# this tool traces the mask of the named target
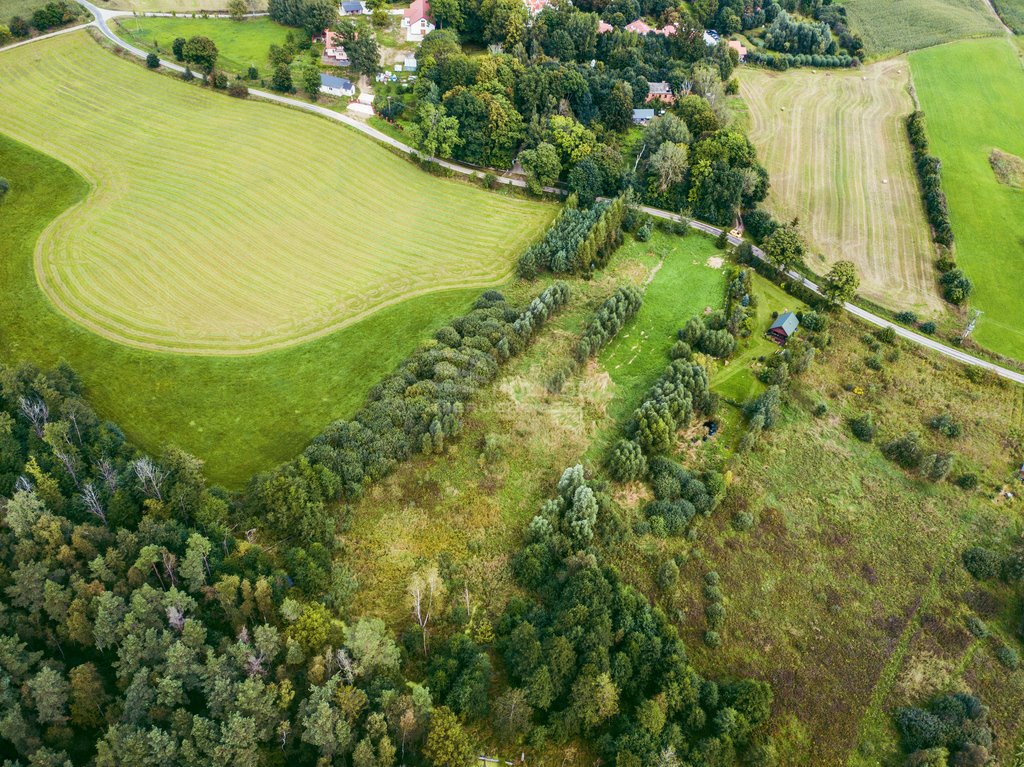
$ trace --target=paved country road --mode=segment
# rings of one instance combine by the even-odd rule
[[[265,91],[249,89],[250,96],[303,110],[345,124],[382,143],[404,153],[416,156],[457,173],[470,176],[483,177],[487,171],[437,158],[423,156],[414,148],[344,113],[330,110],[312,103]],[[892,328],[899,337],[961,363],[987,369],[1004,378],[1019,384],[1024,384],[1024,374],[974,356],[891,322],[880,316],[847,302],[842,307],[855,317],[881,328]],[[110,29],[108,22],[112,18],[131,16],[131,12],[103,10],[86,0],[76,0],[94,14],[95,20],[90,24],[81,25],[20,43],[20,45],[93,25],[115,45],[140,58],[146,58],[147,52],[125,42]],[[686,219],[690,227],[717,237],[723,230],[707,223]],[[816,293],[821,294],[820,286],[789,269],[786,275]],[[679,216],[664,210],[643,206],[644,211],[655,217],[676,221],[684,220]],[[495,180],[499,183],[524,188],[527,184],[521,177],[499,175]],[[176,72],[184,72],[184,68],[174,62],[161,60],[161,66]],[[761,248],[753,247],[753,254],[764,262],[768,260]],[[728,234],[730,244],[739,245],[743,240]],[[547,192],[559,194],[564,192],[554,188],[544,188]]]

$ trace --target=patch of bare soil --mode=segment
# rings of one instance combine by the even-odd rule
[[[989,162],[999,183],[1015,189],[1024,190],[1024,159],[996,148],[989,154]]]

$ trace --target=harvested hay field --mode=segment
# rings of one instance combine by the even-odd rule
[[[914,108],[908,90],[909,64],[898,58],[850,71],[815,71],[807,69],[779,73],[744,67],[740,73],[741,93],[750,111],[751,137],[773,181],[767,207],[777,217],[787,220],[798,217],[812,253],[807,263],[819,274],[840,258],[854,261],[861,275],[861,294],[878,303],[897,310],[910,309],[927,315],[942,311],[933,264],[935,253],[921,203],[903,120]]]
[[[72,166],[93,186],[87,199],[58,218],[39,239],[35,260],[37,280],[56,307],[84,327],[117,342],[148,350],[221,355],[249,354],[292,346],[330,333],[406,299],[438,291],[498,284],[509,275],[514,258],[546,228],[555,207],[487,192],[463,183],[439,180],[348,129],[276,106],[235,100],[152,74],[108,54],[83,31],[0,54],[0,103],[4,103],[3,131]]]
[[[923,48],[962,38],[998,34],[1001,30],[1000,22],[989,8],[985,0],[847,0],[843,4],[847,9],[852,28],[861,35],[869,56],[875,57]],[[997,6],[1008,4],[1008,0],[994,0]],[[1011,5],[1020,0],[1010,0]]]

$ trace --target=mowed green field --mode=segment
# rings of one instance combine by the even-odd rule
[[[555,207],[433,177],[350,130],[272,105],[239,101],[153,74],[104,52],[84,31],[0,54],[0,103],[5,104],[1,130],[69,164],[94,186],[86,200],[58,218],[40,238],[35,257],[37,276],[45,292],[64,313],[95,333],[142,349],[207,354],[244,354],[283,348],[331,333],[403,300],[436,291],[498,284],[509,275],[514,258],[545,229]]]
[[[95,4],[103,8],[114,10],[127,10],[137,12],[175,12],[181,14],[187,14],[205,12],[222,12],[226,11],[229,0],[99,0]],[[247,0],[247,4],[256,12],[262,12],[266,10],[266,0]]]
[[[130,17],[117,20],[116,25],[121,37],[146,51],[158,51],[166,58],[171,58],[171,46],[175,38],[188,38],[198,35],[209,37],[216,45],[219,53],[218,67],[231,73],[245,75],[250,66],[255,66],[263,77],[269,78],[272,69],[268,57],[270,44],[284,45],[288,32],[301,33],[264,17],[252,18],[239,22],[221,18]]]
[[[861,294],[894,310],[910,309],[932,316],[943,310],[933,265],[935,255],[905,132],[904,118],[915,108],[908,92],[909,66],[905,59],[893,59],[846,71],[794,70],[782,73],[747,67],[740,69],[741,94],[750,114],[750,136],[772,180],[767,206],[780,220],[798,218],[812,254],[806,259],[812,270],[823,274],[836,260],[847,259],[856,263],[861,279]]]
[[[999,22],[983,0],[846,0],[843,4],[847,10],[852,29],[861,35],[869,56],[874,57],[918,49],[966,37],[997,34],[1002,30]]]
[[[156,455],[173,443],[204,459],[210,480],[235,488],[245,483],[252,474],[296,455],[331,420],[350,416],[361,404],[370,387],[449,318],[465,311],[479,293],[477,288],[433,293],[386,308],[366,320],[301,346],[254,356],[196,356],[148,352],[109,341],[86,330],[58,312],[38,288],[33,271],[33,251],[40,234],[54,218],[86,196],[90,185],[66,166],[0,134],[0,171],[12,185],[0,214],[0,359],[11,364],[30,362],[45,368],[67,360],[84,380],[90,401],[102,417],[117,423],[135,444]]]
[[[1024,76],[1016,47],[1006,38],[957,43],[914,53],[910,58],[914,81],[926,118],[931,151],[942,161],[942,183],[948,198],[951,220],[956,239],[957,261],[976,285],[970,304],[983,312],[973,336],[978,343],[1000,353],[1024,360],[1024,304],[1017,275],[1024,267],[1024,193],[998,183],[987,158],[994,147],[1024,157]]]

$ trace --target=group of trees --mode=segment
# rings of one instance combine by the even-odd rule
[[[580,465],[565,470],[558,484],[556,497],[547,502],[527,527],[526,545],[513,562],[518,582],[530,592],[528,598],[514,598],[496,628],[497,642],[512,686],[504,697],[503,712],[519,711],[505,718],[513,732],[532,746],[584,737],[602,758],[621,766],[702,764],[708,767],[770,763],[774,752],[762,725],[770,714],[772,695],[769,685],[744,679],[721,684],[703,678],[690,666],[676,630],[662,611],[620,579],[615,570],[602,564],[604,547],[620,540],[625,531],[601,483],[588,479]]]
[[[838,51],[838,44],[833,40],[829,26],[823,21],[812,22],[795,19],[785,11],[780,11],[764,33],[765,47],[771,50],[784,53],[812,55],[835,55]]]
[[[337,18],[338,12],[338,4],[332,0],[268,0],[267,9],[270,18],[284,25],[301,28],[311,37],[322,34],[325,29],[329,28]]]
[[[954,238],[949,219],[947,200],[941,186],[941,163],[938,158],[930,155],[924,120],[924,113],[918,110],[911,113],[906,120],[907,131],[920,183],[926,211],[932,229],[934,241],[947,248],[953,246]]]
[[[368,767],[427,762],[438,767],[464,767],[471,747],[458,719],[424,687],[402,676],[402,651],[379,619],[343,621],[347,608],[322,584],[310,583],[315,559],[330,559],[318,544],[297,539],[295,549],[264,545],[261,527],[253,528],[236,498],[204,482],[201,462],[175,449],[157,461],[131,448],[115,425],[101,422],[83,399],[80,382],[63,366],[45,374],[31,367],[0,368],[0,575],[4,609],[0,611],[0,752],[23,763],[39,766],[94,763],[98,766],[344,764]],[[471,684],[443,684],[440,670],[432,666],[428,681],[447,699]]]
[[[8,24],[0,24],[0,45],[4,45],[13,38],[23,38],[28,37],[33,29],[38,32],[42,32],[76,22],[80,19],[83,13],[83,8],[76,3],[69,0],[54,0],[35,10],[28,19],[16,15],[10,18]]]
[[[587,325],[577,343],[574,353],[575,360],[580,363],[593,356],[613,339],[623,327],[639,310],[643,301],[643,292],[634,286],[626,286],[618,289],[607,299],[603,302]]]
[[[908,754],[907,764],[919,767],[982,767],[990,762],[993,736],[988,719],[989,711],[976,696],[962,692],[937,697],[923,707],[905,707],[896,712],[895,721],[904,751]]]
[[[585,207],[578,205],[576,196],[570,196],[542,240],[528,248],[519,259],[518,270],[520,276],[531,279],[543,270],[559,274],[588,272],[603,265],[623,241],[622,225],[628,205],[623,197]]]
[[[372,388],[366,403],[351,420],[334,422],[321,433],[298,458],[252,480],[242,500],[249,516],[283,539],[295,535],[299,541],[330,543],[339,520],[329,504],[340,499],[356,500],[366,486],[389,473],[397,463],[414,454],[440,451],[447,440],[461,433],[466,402],[497,375],[500,365],[523,350],[548,317],[560,310],[569,298],[569,287],[560,281],[545,289],[525,308],[513,307],[496,290],[484,293],[470,312],[436,331],[433,343],[411,354],[395,372]]]

